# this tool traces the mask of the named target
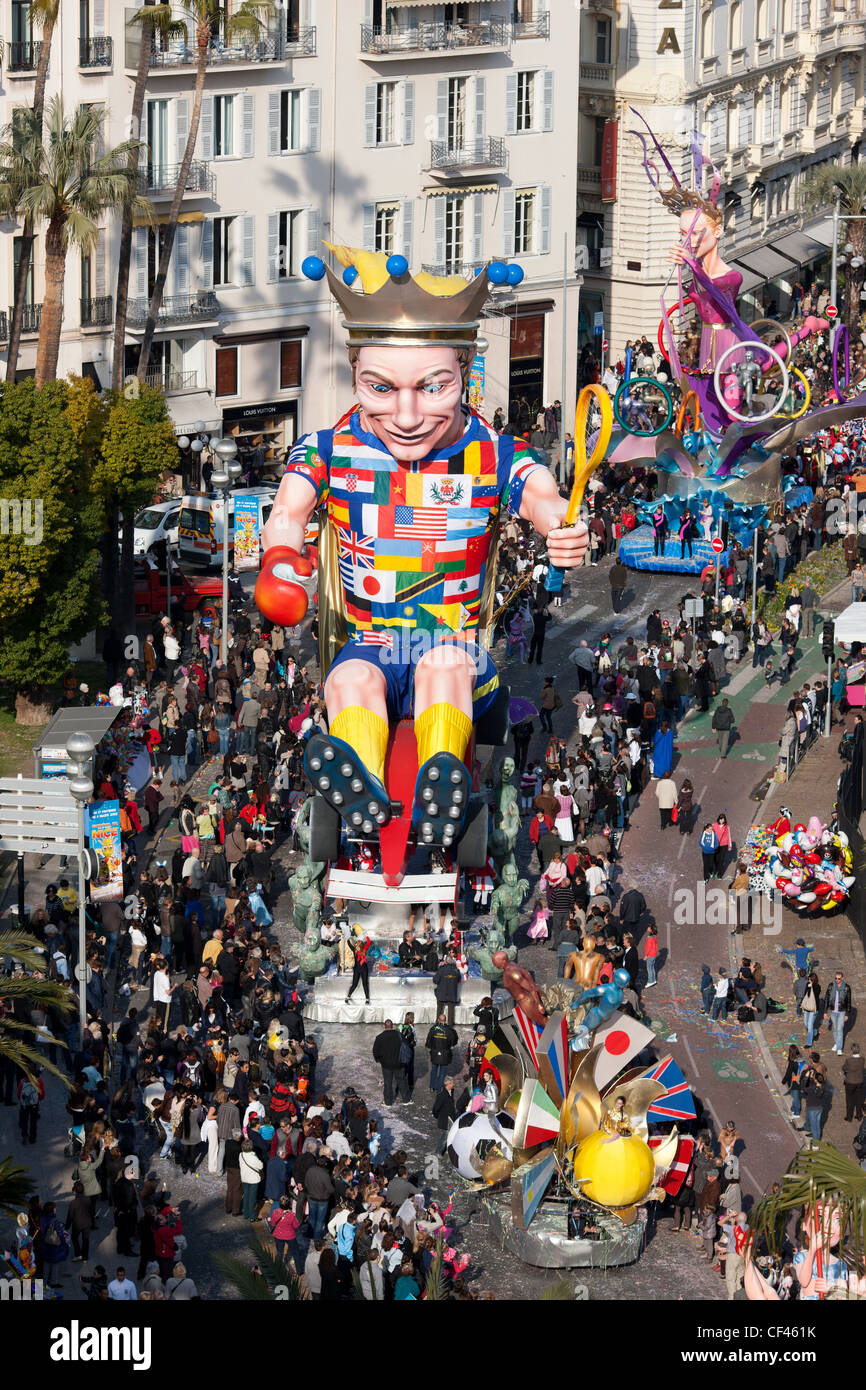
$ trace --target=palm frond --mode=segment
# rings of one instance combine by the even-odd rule
[[[218,1268],[233,1285],[245,1301],[272,1301],[274,1287],[286,1288],[289,1302],[308,1299],[309,1295],[296,1272],[279,1258],[274,1244],[252,1234],[247,1242],[261,1273],[257,1273],[241,1259],[223,1252],[216,1253],[215,1259]]]
[[[45,1057],[42,1052],[21,1041],[4,1034],[0,1034],[0,1055],[5,1056],[24,1072],[28,1079],[33,1079],[37,1068],[47,1072],[62,1081],[67,1088],[71,1085],[65,1074]]]
[[[30,933],[15,929],[0,932],[0,957],[6,957],[30,970],[44,969],[44,957],[38,953],[42,943]],[[0,150],[0,158],[2,158],[2,150]]]
[[[273,1302],[272,1291],[266,1280],[260,1275],[256,1274],[247,1264],[237,1257],[229,1255],[225,1252],[217,1252],[213,1257],[217,1267],[233,1286],[243,1301],[258,1301]]]
[[[445,1301],[449,1297],[443,1271],[443,1241],[441,1237],[436,1238],[434,1257],[425,1281],[424,1295],[425,1301]]]
[[[750,1213],[749,1226],[754,1239],[763,1235],[770,1251],[780,1251],[788,1218],[792,1212],[806,1210],[818,1203],[824,1203],[838,1209],[841,1233],[841,1244],[846,1259],[861,1274],[866,1273],[866,1173],[853,1161],[842,1154],[827,1141],[816,1141],[795,1156],[784,1175],[778,1193],[765,1195]]]
[[[20,1210],[26,1208],[35,1188],[29,1173],[26,1169],[14,1163],[11,1158],[5,1158],[0,1163],[0,1210],[6,1215],[14,1217]]]

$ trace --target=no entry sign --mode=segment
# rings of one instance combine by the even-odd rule
[[[721,554],[724,549],[724,544],[721,538],[716,537],[711,542],[713,551],[717,554]]]
[[[834,319],[838,314],[838,307],[834,304],[827,304],[825,311],[827,318]]]

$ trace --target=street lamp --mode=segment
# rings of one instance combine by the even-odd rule
[[[67,771],[70,775],[68,786],[77,806],[79,929],[77,976],[79,984],[79,1022],[80,1044],[83,1045],[87,1021],[86,1000],[87,969],[86,954],[86,920],[85,905],[86,883],[84,867],[84,820],[85,806],[92,796],[94,788],[90,777],[91,762],[95,747],[93,739],[87,733],[79,732],[71,734],[66,743]]]
[[[220,659],[222,667],[227,666],[228,606],[228,548],[229,514],[228,493],[242,472],[241,465],[236,462],[237,446],[235,439],[221,439],[212,446],[221,467],[211,475],[211,485],[223,495],[223,544],[222,567],[223,590],[220,649]]]

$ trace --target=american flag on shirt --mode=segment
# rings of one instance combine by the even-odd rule
[[[391,648],[393,647],[394,639],[393,635],[378,631],[361,630],[355,633],[353,639],[358,642],[369,645],[379,645]]]
[[[437,507],[396,506],[394,514],[394,539],[414,540],[418,538],[432,540],[445,540],[447,535],[448,515],[446,509]]]

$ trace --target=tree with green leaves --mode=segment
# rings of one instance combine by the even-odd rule
[[[180,4],[158,5],[152,8],[151,23],[169,33],[181,33],[189,46],[191,37],[194,48],[196,73],[192,107],[186,145],[166,224],[157,272],[145,322],[137,370],[138,380],[143,383],[148,373],[151,349],[156,328],[184,194],[198,134],[208,55],[214,34],[221,31],[227,39],[258,39],[264,25],[264,19],[275,10],[271,0],[244,0],[230,10],[215,0],[181,0]],[[142,8],[133,18],[133,22],[143,22],[146,11]],[[175,18],[179,10],[183,18]]]
[[[857,327],[860,314],[860,294],[866,279],[866,221],[852,219],[866,215],[866,164],[854,163],[847,165],[831,163],[819,165],[808,171],[804,179],[800,197],[804,209],[810,213],[832,210],[837,195],[843,219],[840,235],[842,246],[850,244],[853,250],[844,260],[843,272],[844,304],[840,316],[852,335]],[[838,303],[838,285],[830,285],[831,301]]]
[[[134,631],[133,528],[135,513],[151,502],[163,477],[177,468],[178,454],[175,431],[162,391],[153,387],[131,383],[132,388],[113,397],[108,406],[101,439],[99,459],[94,468],[92,482],[106,509],[107,523],[106,550],[117,556],[115,516],[120,512],[122,521],[119,581],[109,592],[114,621],[125,631]]]
[[[12,382],[16,379],[17,361],[20,346],[26,285],[32,260],[34,236],[34,226],[32,217],[25,215],[15,280],[7,356],[6,380]],[[54,29],[58,18],[60,0],[31,0],[29,11],[31,22],[41,29],[42,39],[37,66],[32,113],[41,138],[48,68]]]
[[[129,204],[149,215],[150,203],[136,194],[136,178],[129,173],[128,156],[142,148],[140,141],[125,141],[107,153],[99,155],[105,116],[101,107],[80,105],[70,119],[65,115],[62,100],[58,95],[48,104],[45,133],[34,112],[20,110],[0,149],[0,206],[7,215],[22,214],[35,224],[45,223],[45,288],[36,359],[36,382],[40,386],[55,378],[63,317],[63,293],[67,252],[73,245],[89,252],[98,236],[100,218]],[[12,172],[8,181],[4,175],[7,168]]]
[[[40,390],[31,379],[0,386],[0,508],[9,521],[0,540],[0,679],[16,691],[16,713],[19,723],[42,723],[47,716],[47,688],[61,679],[68,667],[68,649],[95,628],[103,616],[98,589],[98,544],[103,522],[103,507],[91,484],[91,473],[96,462],[91,436],[69,413],[70,394],[75,398],[77,387],[65,382],[50,382]]]

